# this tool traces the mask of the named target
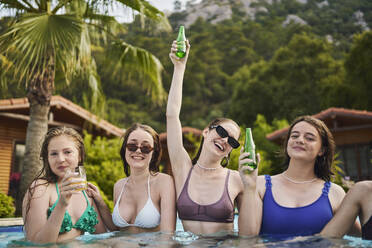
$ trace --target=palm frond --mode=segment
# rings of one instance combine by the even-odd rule
[[[96,14],[91,13],[86,15],[85,18],[89,19],[90,22],[88,24],[92,26],[94,30],[99,32],[102,36],[105,33],[111,35],[111,36],[115,36],[119,33],[126,33],[126,28],[115,19],[115,17],[110,16],[106,15]]]
[[[117,0],[117,2],[119,2],[126,6],[127,6],[136,11],[143,14],[147,17],[156,20],[162,18],[162,16],[164,16],[163,12],[162,12],[155,7],[151,5],[148,1],[144,0]]]
[[[165,31],[170,31],[171,27],[169,23],[167,18],[162,11],[159,10],[155,7],[151,5],[148,1],[144,0],[117,0],[117,2],[119,2],[128,7],[140,13],[142,25],[144,25],[144,21],[143,17],[146,17],[156,21]]]
[[[52,14],[56,14],[58,11],[59,10],[67,5],[74,0],[60,0],[56,6],[55,6],[51,12]]]
[[[10,0],[0,0],[0,9],[4,8],[5,9],[13,9],[18,11],[21,10],[27,12],[33,13],[37,13],[38,11],[38,10],[34,8],[31,4],[26,1]]]
[[[74,16],[70,15],[27,14],[25,14],[13,25],[10,27],[6,33],[0,36],[0,53],[5,55],[14,64],[14,73],[18,76],[20,80],[25,79],[28,81],[37,73],[41,73],[46,67],[47,60],[49,56],[55,57],[56,66],[63,67],[67,77],[71,70],[66,69],[67,65],[71,66],[71,60],[77,57],[71,57],[76,56],[75,47],[80,46],[82,31],[82,22]]]
[[[136,73],[143,77],[143,82],[144,86],[148,91],[151,95],[152,99],[156,102],[160,104],[165,100],[166,94],[162,85],[162,79],[161,75],[163,68],[161,62],[153,55],[144,49],[133,46],[121,41],[113,43],[113,45],[110,50],[110,62],[113,69],[113,75],[118,75],[120,72],[121,78],[128,78],[131,74]]]

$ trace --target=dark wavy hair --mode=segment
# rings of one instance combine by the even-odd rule
[[[83,165],[85,156],[85,149],[83,140],[81,136],[75,129],[63,126],[59,127],[56,127],[49,130],[45,136],[41,147],[40,158],[43,162],[43,166],[34,179],[28,188],[28,201],[26,207],[26,217],[28,213],[30,208],[30,203],[33,196],[35,190],[38,186],[47,185],[50,183],[56,183],[58,179],[57,175],[54,174],[51,169],[48,160],[48,147],[51,140],[56,137],[63,135],[72,139],[76,146],[79,152],[79,166]],[[47,182],[39,183],[35,183],[40,179],[44,180]]]
[[[207,128],[210,130],[213,129],[210,127],[218,125],[225,122],[231,122],[239,128],[239,132],[240,130],[240,128],[238,124],[234,121],[230,119],[226,118],[217,118],[213,120],[208,124]],[[193,159],[192,160],[192,164],[195,165],[200,156],[202,149],[204,141],[204,138],[203,135],[200,144],[199,149],[197,153]],[[230,158],[230,152],[227,157],[227,163],[222,163],[223,159],[221,162],[221,165],[224,167],[226,167]]]
[[[290,137],[293,127],[298,123],[303,121],[313,126],[318,132],[321,138],[321,148],[323,152],[322,156],[317,156],[314,168],[314,172],[317,177],[322,179],[326,181],[330,181],[331,177],[334,173],[332,171],[332,164],[334,159],[335,149],[335,144],[334,139],[332,134],[324,122],[311,116],[300,116],[293,121],[288,131],[286,138],[284,142],[284,149],[285,165],[289,165],[290,159],[287,150],[288,141]]]
[[[162,150],[159,135],[154,129],[147,125],[136,123],[135,123],[128,129],[126,131],[123,137],[123,143],[120,150],[120,154],[124,167],[124,171],[127,176],[130,176],[130,168],[128,162],[127,162],[125,157],[126,147],[128,140],[130,134],[134,131],[138,129],[141,129],[145,131],[151,135],[154,141],[154,145],[153,152],[149,167],[149,171],[155,174],[155,173],[159,172],[159,165],[161,158]]]

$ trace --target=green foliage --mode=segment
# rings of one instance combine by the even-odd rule
[[[0,218],[14,217],[15,210],[14,201],[12,197],[0,192]]]
[[[350,53],[347,55],[345,63],[345,67],[347,75],[347,84],[349,87],[349,94],[353,93],[354,98],[351,106],[352,108],[372,110],[372,82],[371,84],[372,72],[371,70],[372,66],[372,32],[370,31],[361,34],[355,35]]]
[[[198,137],[196,136],[192,133],[188,133],[184,135],[184,137],[186,140],[192,144],[194,149],[188,152],[190,157],[190,158],[194,158],[196,155],[198,151],[200,142],[201,140],[201,136]]]
[[[102,197],[104,201],[109,208],[112,213],[114,206],[113,200],[108,199],[108,197],[106,195],[101,189],[98,184],[95,181],[87,180],[91,183],[98,187],[100,194]]]
[[[107,196],[108,200],[113,200],[113,188],[115,183],[120,179],[125,177],[124,171],[119,152],[120,150],[121,143],[119,138],[112,139],[108,139],[100,137],[96,137],[93,141],[91,135],[85,133],[84,138],[84,142],[86,151],[86,155],[85,166],[87,171],[87,175],[88,181],[95,182],[104,193]]]
[[[282,119],[293,120],[297,115],[312,114],[319,112],[325,108],[329,107],[323,99],[330,93],[323,89],[337,86],[342,70],[342,64],[332,58],[332,48],[329,43],[317,38],[304,34],[294,35],[288,46],[278,49],[275,53],[274,57],[269,61],[261,61],[250,66],[243,67],[236,73],[232,76],[232,81],[237,83],[232,97],[231,112],[232,117],[238,121],[250,125],[252,124],[256,113],[262,113],[270,122],[276,119]],[[240,107],[244,105],[244,112]]]
[[[306,4],[295,0],[281,0],[268,4],[265,0],[252,3],[251,7],[265,7],[267,12],[259,11],[254,20],[245,18],[240,5],[233,2],[233,18],[214,25],[200,17],[194,24],[186,28],[186,36],[192,45],[184,80],[181,118],[183,125],[203,129],[212,118],[224,116],[234,119],[242,126],[251,126],[263,133],[269,132],[256,114],[261,114],[270,127],[276,128],[275,120],[291,120],[298,115],[307,114],[314,114],[329,107],[341,107],[371,110],[371,59],[371,32],[361,33],[363,28],[357,24],[355,13],[359,10],[363,12],[363,18],[369,27],[372,27],[372,0],[328,0],[327,4],[319,0],[308,0]],[[159,132],[165,131],[165,108],[156,104],[151,100],[152,92],[159,92],[164,98],[166,94],[155,85],[148,83],[155,78],[159,78],[159,74],[148,71],[149,77],[141,76],[133,72],[130,66],[122,70],[112,64],[120,53],[107,53],[110,44],[116,44],[116,48],[126,44],[113,43],[114,39],[109,36],[101,36],[96,32],[91,32],[92,56],[96,64],[95,68],[101,79],[101,86],[107,101],[105,118],[118,126],[126,127],[135,122],[148,123]],[[132,23],[120,25],[119,29],[114,32],[120,39],[144,48],[156,56],[164,67],[162,75],[165,92],[169,89],[172,76],[173,66],[169,59],[169,52],[172,41],[177,37],[178,26],[184,22],[187,13],[184,11],[172,13],[169,17],[173,32],[166,32],[155,23],[145,21],[145,29],[141,17],[137,15]],[[258,140],[267,140],[263,135],[254,133],[257,147],[263,157],[261,167],[263,171],[277,172],[280,163],[272,147]],[[84,94],[87,88],[81,75],[76,75],[69,88],[56,84],[56,91],[84,106]],[[309,25],[290,24],[286,26],[282,25],[288,14],[294,14],[306,21]],[[10,86],[0,88],[0,93],[5,97],[20,94]],[[5,31],[9,22],[4,19],[0,24],[0,33]],[[234,150],[232,157],[232,165],[237,158]],[[5,63],[4,57],[0,56],[0,63]],[[56,82],[60,78],[57,73]],[[4,76],[10,80],[9,74]],[[111,31],[113,26],[109,25]]]
[[[333,176],[332,174],[331,181],[334,183],[339,185],[347,192],[354,184],[354,182],[350,180],[345,179],[345,173],[339,165],[343,162],[337,158],[340,156],[336,153],[334,157],[334,160],[331,166],[332,167],[332,171],[334,174]]]
[[[358,9],[364,13],[364,19],[368,25],[372,27],[371,4],[369,0],[330,0],[326,6],[318,7],[320,1],[310,0],[305,4],[292,0],[284,0],[268,4],[263,1],[252,4],[256,7],[265,7],[269,12],[257,12],[255,20],[245,19],[240,7],[231,1],[235,13],[232,19],[213,25],[200,17],[194,24],[186,28],[186,35],[192,46],[184,79],[181,118],[183,125],[204,128],[210,119],[221,116],[227,116],[244,125],[252,126],[258,112],[264,115],[269,123],[276,119],[286,119],[290,121],[296,116],[304,114],[314,114],[329,107],[365,108],[368,97],[360,97],[359,93],[367,94],[369,90],[363,90],[364,81],[349,69],[345,70],[344,59],[349,53],[352,35],[361,31],[360,27],[355,24],[356,20],[354,14]],[[138,82],[147,82],[146,79],[128,71],[119,72],[110,64],[111,56],[106,56],[103,50],[96,49],[94,53],[98,72],[102,79],[102,88],[107,98],[106,118],[117,125],[124,127],[131,125],[136,120],[150,125],[160,132],[165,131],[165,108],[154,104],[150,99],[148,89]],[[184,11],[172,13],[169,17],[173,31],[168,33],[160,31],[154,23],[147,22],[144,29],[138,16],[133,23],[123,25],[127,32],[120,32],[119,36],[131,43],[144,48],[155,55],[164,66],[164,71],[162,75],[165,90],[169,90],[173,68],[168,56],[171,42],[177,37],[177,31],[188,13]],[[294,14],[306,21],[309,25],[290,24],[286,26],[282,25],[288,14]],[[362,49],[355,49],[355,55],[351,58],[358,58],[358,54],[363,54]],[[75,95],[80,95],[84,90],[76,88]],[[359,84],[351,84],[354,80],[358,80]],[[370,68],[367,61],[364,68]],[[363,57],[368,58],[368,52]],[[368,51],[367,41],[365,47]],[[73,98],[74,94],[68,94]]]
[[[256,148],[256,153],[259,153],[260,155],[259,175],[267,174],[272,175],[279,173],[283,170],[282,166],[282,159],[279,154],[280,147],[277,145],[266,139],[266,135],[278,129],[288,126],[288,122],[285,120],[274,120],[272,125],[268,124],[264,116],[260,114],[258,114],[254,123],[252,130],[253,137]],[[231,155],[229,168],[237,170],[238,168],[238,161],[240,154],[240,148],[232,151]],[[238,142],[242,145],[244,145],[245,135],[245,126],[241,126],[241,135]]]

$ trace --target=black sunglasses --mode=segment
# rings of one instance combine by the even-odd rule
[[[149,146],[151,145],[145,145],[147,144],[139,146],[138,144],[134,143],[128,143],[126,146],[126,147],[129,151],[133,152],[137,151],[138,147],[140,149],[141,153],[145,154],[149,154],[152,150],[153,152],[153,147]]]
[[[234,138],[230,136],[229,135],[228,133],[222,126],[218,125],[217,126],[213,126],[209,127],[212,129],[216,128],[216,131],[218,135],[222,138],[228,137],[228,143],[231,147],[235,149],[239,147],[240,145],[240,143]]]

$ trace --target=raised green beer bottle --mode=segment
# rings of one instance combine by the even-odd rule
[[[250,153],[248,158],[252,159],[254,161],[252,162],[247,163],[244,165],[248,166],[253,167],[251,168],[256,169],[257,167],[256,159],[255,146],[253,139],[251,128],[246,128],[245,142],[244,147],[244,152],[248,152]]]
[[[178,36],[176,42],[177,40],[177,47],[176,56],[180,58],[181,58],[185,57],[186,53],[186,43],[185,30],[184,26],[180,26]]]

